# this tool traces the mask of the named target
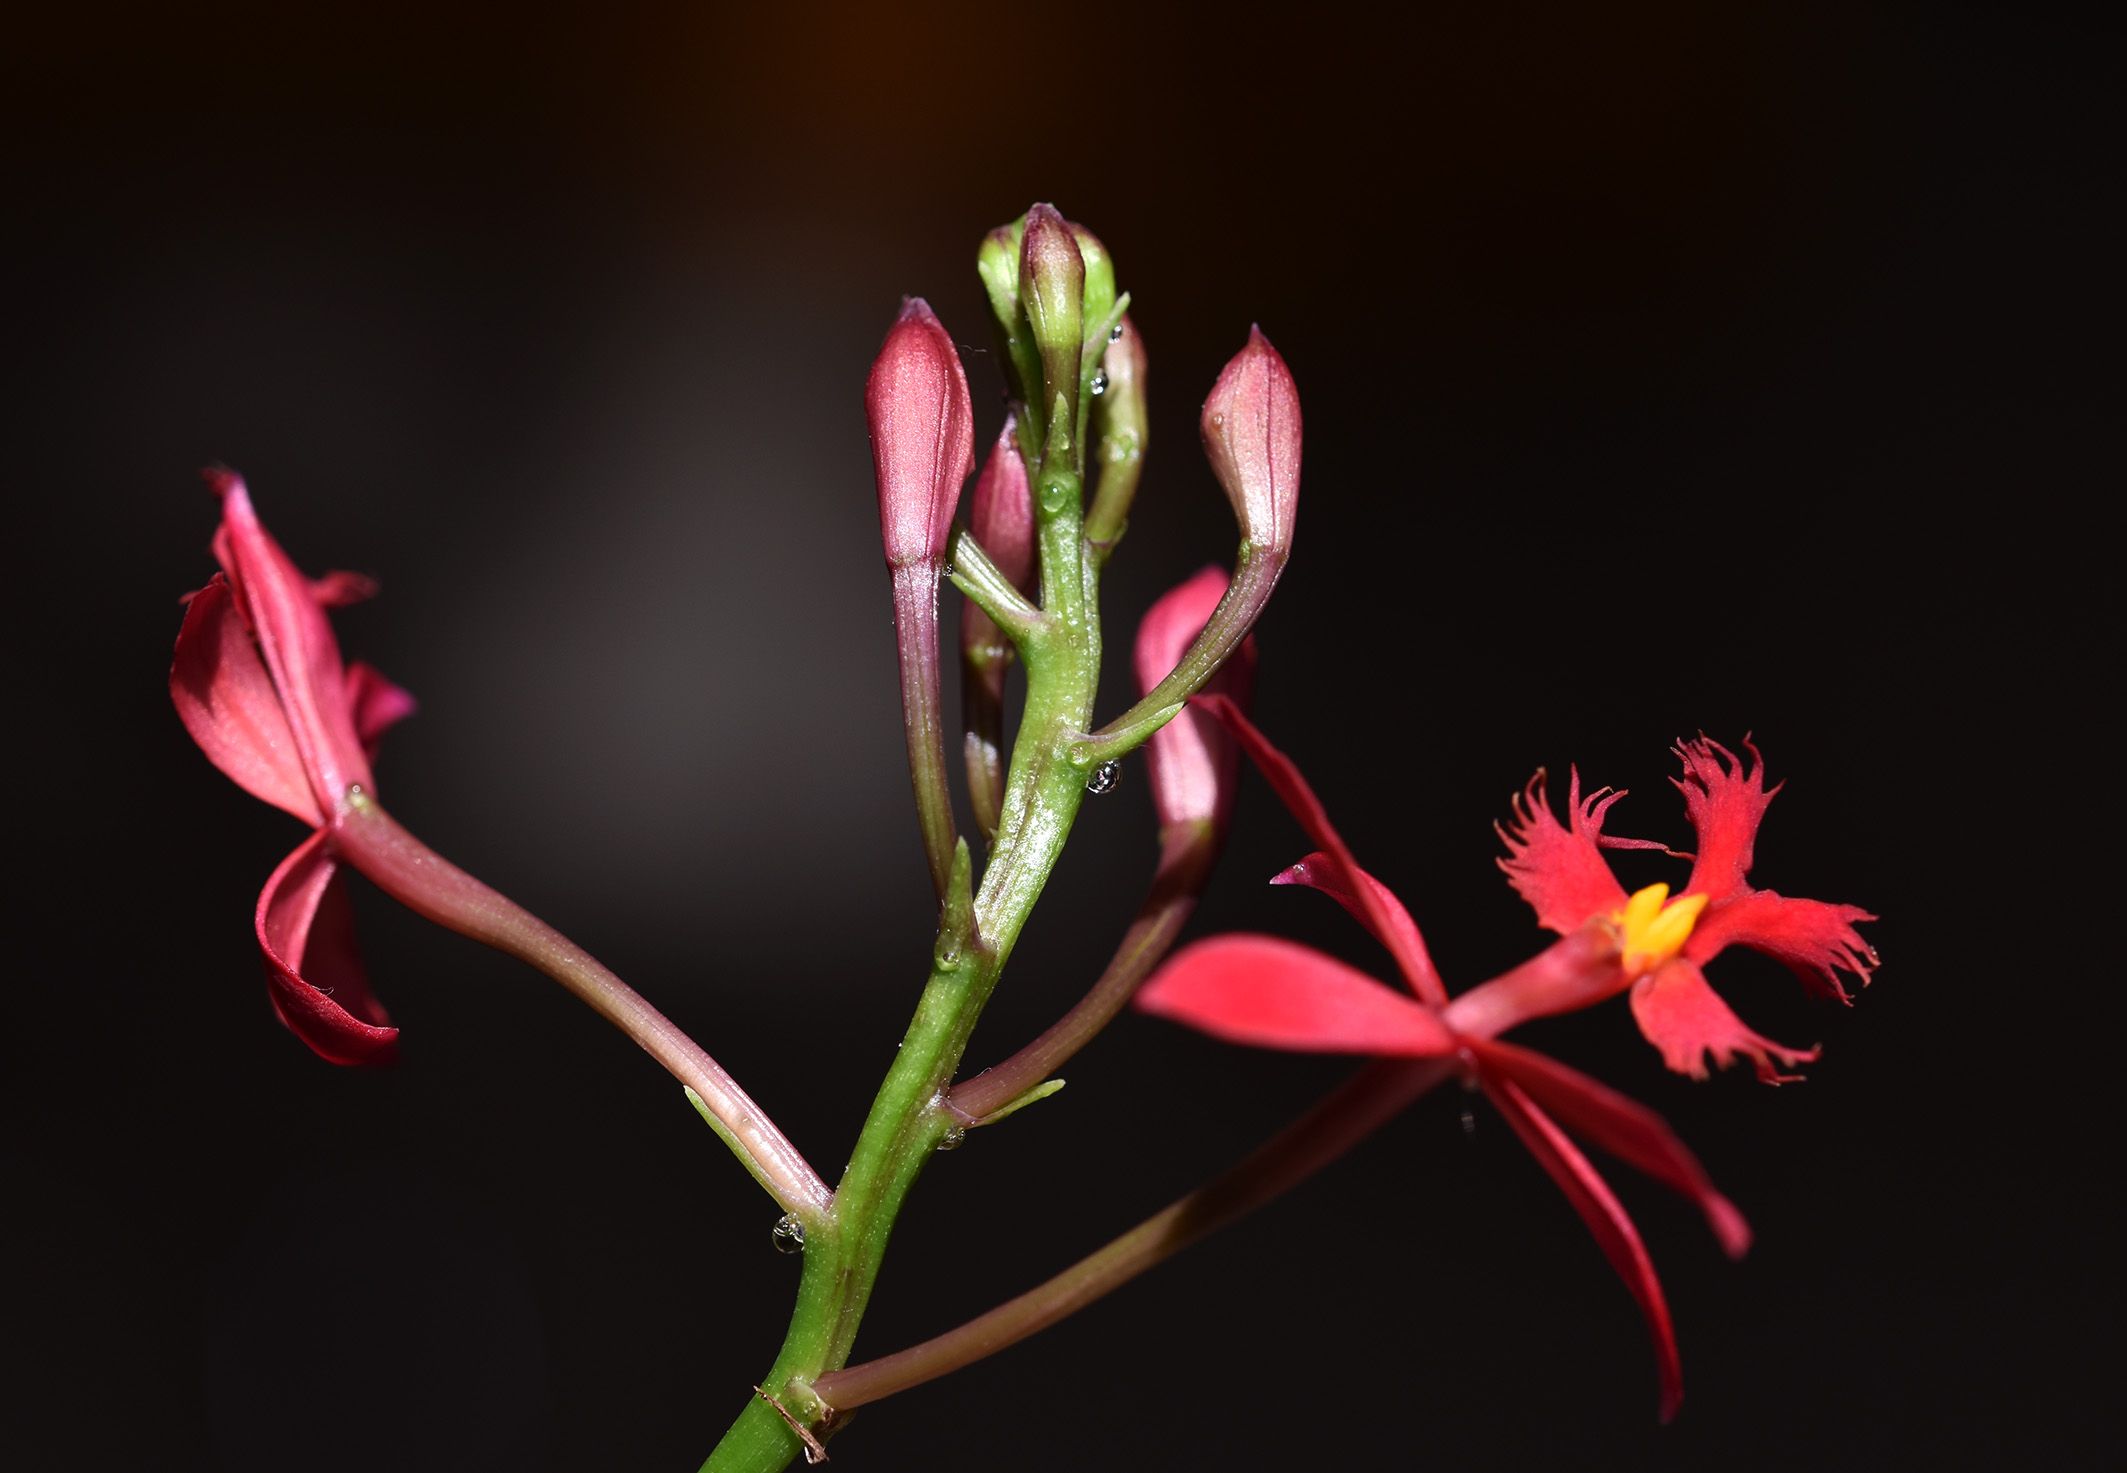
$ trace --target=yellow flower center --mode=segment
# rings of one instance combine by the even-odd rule
[[[1623,963],[1629,975],[1636,978],[1672,959],[1684,946],[1709,899],[1706,895],[1689,895],[1670,901],[1668,885],[1657,882],[1632,894],[1623,908],[1611,917],[1622,933]]]

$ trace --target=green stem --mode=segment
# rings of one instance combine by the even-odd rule
[[[1373,1063],[1234,1168],[1177,1201],[1049,1281],[944,1334],[888,1356],[824,1375],[811,1390],[836,1416],[981,1360],[1048,1327],[1312,1176],[1455,1071],[1453,1061],[1384,1060]]]
[[[958,1119],[977,1125],[997,1115],[1038,1087],[1110,1023],[1170,948],[1195,907],[1220,848],[1221,837],[1215,824],[1199,821],[1176,824],[1163,832],[1161,856],[1150,892],[1103,973],[1083,998],[1046,1031],[1001,1063],[953,1086],[947,1101]]]
[[[941,942],[913,1018],[868,1115],[824,1222],[808,1230],[797,1302],[782,1349],[755,1397],[703,1465],[703,1473],[775,1473],[804,1450],[792,1420],[823,1437],[832,1431],[830,1409],[810,1389],[818,1378],[846,1364],[899,1211],[918,1175],[957,1120],[945,1099],[978,1018],[1064,845],[1084,795],[1089,767],[1074,750],[1090,719],[1100,661],[1096,556],[1083,537],[1079,476],[1068,463],[1069,442],[1052,435],[1064,454],[1037,472],[1043,599],[1041,623],[1026,623],[1022,648],[1027,670],[1027,705],[1012,759],[995,846],[974,901],[972,934],[964,945]]]
[[[420,915],[525,962],[556,980],[638,1043],[683,1084],[703,1114],[756,1180],[786,1209],[810,1227],[824,1218],[831,1197],[825,1184],[773,1122],[718,1063],[680,1029],[585,950],[523,908],[441,857],[393,820],[374,800],[357,792],[333,830],[333,850],[378,887]]]
[[[1271,595],[1282,572],[1285,558],[1243,541],[1238,552],[1236,570],[1220,603],[1173,671],[1124,714],[1076,744],[1073,755],[1090,766],[1121,757],[1145,742],[1180,711],[1185,703],[1209,680],[1249,633]]]

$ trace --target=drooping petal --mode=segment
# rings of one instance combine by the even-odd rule
[[[370,785],[370,774],[347,699],[342,659],[324,608],[314,588],[258,520],[243,481],[231,472],[209,471],[208,480],[222,497],[223,521],[215,543],[273,681],[319,809],[328,815],[338,809],[350,784]]]
[[[280,1019],[317,1054],[333,1063],[351,1065],[385,1062],[393,1056],[397,1031],[371,993],[354,943],[351,905],[327,845],[328,836],[320,831],[289,855],[268,880],[257,905],[256,930],[266,965],[270,998]]]
[[[1750,1058],[1762,1082],[1773,1084],[1796,1081],[1802,1076],[1780,1072],[1816,1060],[1819,1049],[1789,1049],[1759,1034],[1743,1023],[1713,990],[1695,963],[1679,958],[1635,982],[1630,995],[1632,1011],[1642,1032],[1661,1052],[1669,1068],[1699,1080],[1708,1077],[1706,1058],[1710,1054],[1716,1066],[1725,1067],[1739,1055]]]
[[[1195,698],[1227,728],[1309,838],[1336,864],[1355,876],[1364,874],[1296,765],[1255,727],[1233,701],[1216,694]],[[1419,997],[1436,1006],[1446,1005],[1445,990],[1421,946],[1416,952],[1401,947],[1399,940],[1407,926],[1414,933],[1417,927],[1405,912],[1399,924],[1372,887],[1353,882],[1348,886],[1371,917],[1370,931],[1389,946],[1408,984]]]
[[[181,721],[211,761],[245,790],[315,827],[323,822],[277,692],[224,575],[218,575],[189,599],[171,663],[170,690]]]
[[[1740,1211],[1715,1188],[1700,1163],[1657,1113],[1603,1084],[1540,1053],[1501,1041],[1467,1040],[1482,1066],[1510,1078],[1521,1090],[1568,1129],[1696,1203],[1726,1253],[1739,1259],[1747,1250],[1752,1234]]]
[[[1654,1343],[1660,1388],[1660,1419],[1672,1421],[1680,1405],[1682,1393],[1680,1362],[1666,1300],[1648,1254],[1636,1228],[1603,1179],[1565,1135],[1512,1079],[1480,1072],[1480,1080],[1486,1092],[1533,1155],[1564,1192],[1639,1305]]]
[[[418,708],[411,694],[396,685],[367,663],[356,661],[347,668],[345,676],[348,703],[352,712],[357,734],[366,755],[373,761],[380,740],[385,731],[414,712]]]
[[[1600,852],[1601,847],[1660,847],[1641,841],[1602,841],[1601,828],[1609,808],[1626,795],[1624,790],[1599,789],[1583,800],[1576,767],[1569,773],[1568,824],[1561,824],[1548,806],[1545,771],[1539,770],[1522,792],[1514,797],[1509,821],[1496,827],[1509,852],[1497,861],[1514,887],[1535,910],[1539,924],[1562,935],[1577,929],[1593,916],[1620,908],[1628,897]]]
[[[1683,795],[1688,816],[1698,836],[1698,850],[1685,894],[1705,894],[1718,901],[1742,888],[1753,859],[1754,838],[1766,808],[1780,788],[1764,789],[1762,758],[1747,736],[1744,745],[1750,759],[1745,762],[1724,746],[1703,736],[1678,743],[1674,750],[1683,765],[1683,778],[1671,780]]]
[[[1728,945],[1742,945],[1784,962],[1811,990],[1847,1003],[1852,1000],[1837,975],[1841,969],[1853,974],[1864,987],[1879,957],[1854,928],[1856,923],[1876,920],[1875,916],[1859,907],[1782,896],[1770,891],[1747,891],[1712,906],[1701,916],[1682,954],[1689,960],[1703,964]]]
[[[1387,887],[1362,869],[1354,871],[1362,884],[1368,887],[1376,904],[1369,908],[1346,882],[1346,872],[1328,853],[1315,852],[1272,878],[1271,884],[1294,884],[1316,889],[1336,900],[1397,958],[1409,957],[1423,976],[1431,979],[1431,987],[1418,988],[1420,995],[1441,1006],[1447,996],[1420,930],[1402,903]],[[1385,935],[1376,925],[1377,914],[1388,929]]]
[[[1187,822],[1210,822],[1223,828],[1230,811],[1236,786],[1239,752],[1231,738],[1204,711],[1186,706],[1148,740],[1146,751],[1148,778],[1161,827]],[[1134,647],[1134,664],[1141,691],[1150,691],[1174,668],[1217,607],[1230,581],[1225,571],[1209,565],[1156,600],[1139,624]],[[1253,692],[1256,654],[1253,639],[1246,639],[1204,686],[1246,705]]]
[[[1137,994],[1137,1007],[1233,1043],[1294,1051],[1408,1057],[1442,1057],[1455,1053],[1458,1043],[1431,1010],[1337,960],[1307,947],[1267,936],[1232,933],[1197,942],[1174,955]]]

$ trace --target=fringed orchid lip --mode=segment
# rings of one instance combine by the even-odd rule
[[[1650,886],[1627,896],[1601,851],[1609,848],[1664,849],[1659,843],[1614,838],[1601,832],[1607,812],[1626,794],[1602,789],[1583,801],[1577,772],[1573,775],[1563,824],[1544,801],[1541,772],[1515,805],[1510,822],[1500,830],[1508,851],[1501,863],[1514,886],[1536,912],[1539,924],[1563,935],[1588,925],[1613,927],[1620,940],[1619,988],[1630,986],[1634,1020],[1673,1070],[1704,1078],[1707,1058],[1720,1065],[1747,1059],[1768,1084],[1794,1080],[1793,1068],[1814,1058],[1815,1050],[1784,1047],[1749,1028],[1710,987],[1702,969],[1732,943],[1783,961],[1811,990],[1846,1001],[1841,971],[1866,981],[1878,958],[1854,927],[1875,918],[1860,907],[1786,897],[1748,884],[1756,833],[1779,786],[1766,787],[1762,757],[1748,738],[1743,745],[1747,758],[1704,736],[1676,744],[1684,776],[1675,780],[1698,840],[1685,892],[1671,899],[1667,885]],[[1518,1000],[1529,1016],[1556,1010],[1531,995]]]

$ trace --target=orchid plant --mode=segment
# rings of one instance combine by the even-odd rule
[[[392,1057],[398,1037],[357,960],[343,870],[350,867],[420,915],[526,961],[579,996],[653,1056],[783,1213],[774,1236],[804,1264],[786,1339],[703,1469],[744,1473],[818,1460],[857,1408],[1003,1350],[1301,1182],[1433,1087],[1456,1081],[1483,1092],[1585,1220],[1648,1320],[1665,1420],[1677,1411],[1682,1385],[1669,1314],[1644,1241],[1580,1146],[1591,1144],[1696,1202],[1723,1248],[1740,1255],[1750,1239],[1742,1217],[1658,1115],[1582,1073],[1503,1037],[1524,1022],[1628,995],[1633,1018],[1670,1067],[1696,1077],[1739,1058],[1775,1084],[1816,1056],[1756,1034],[1713,991],[1702,968],[1735,945],[1776,957],[1819,994],[1846,999],[1841,973],[1865,983],[1877,959],[1855,929],[1867,912],[1751,887],[1752,842],[1773,793],[1754,745],[1739,754],[1705,737],[1679,743],[1680,788],[1697,843],[1683,887],[1625,890],[1604,851],[1665,847],[1603,832],[1621,793],[1570,784],[1562,821],[1537,774],[1504,820],[1502,868],[1556,940],[1500,975],[1451,992],[1406,906],[1359,865],[1298,769],[1249,720],[1256,624],[1293,549],[1302,444],[1300,401],[1286,361],[1258,330],[1222,371],[1202,407],[1203,447],[1240,526],[1234,566],[1187,576],[1144,614],[1133,647],[1141,700],[1104,724],[1093,710],[1103,648],[1098,581],[1125,530],[1146,450],[1146,349],[1101,241],[1043,204],[983,240],[977,257],[1008,382],[1008,414],[976,477],[965,523],[955,517],[976,461],[970,392],[956,345],[922,299],[903,302],[865,391],[898,649],[908,763],[938,922],[915,1012],[838,1181],[830,1183],[715,1059],[584,949],[425,846],[383,808],[371,768],[379,740],[414,701],[367,665],[343,663],[327,613],[375,590],[354,574],[307,578],[267,531],[239,477],[217,469],[219,573],[188,600],[170,678],[179,717],[212,762],[249,792],[297,817],[309,834],[267,879],[254,915],[272,1006],[291,1032],[328,1062],[366,1066]],[[860,1362],[853,1352],[895,1222],[931,1155],[1059,1089],[1061,1068],[1134,1000],[1142,1010],[1243,1045],[1366,1057],[1356,1076],[1238,1165],[1037,1287],[930,1341]],[[1159,856],[1148,894],[1102,975],[1053,1025],[997,1065],[966,1073],[966,1049],[1088,795],[1113,787],[1119,761],[1142,746],[1158,823]],[[1316,950],[1264,935],[1214,935],[1169,955],[1214,869],[1245,755],[1310,841],[1311,852],[1275,879],[1329,894],[1386,949],[1402,987],[1387,986]],[[960,763],[974,836],[955,823],[938,600],[946,582],[966,601],[960,617]],[[1004,743],[1007,673],[1024,667],[1024,704],[1009,751]]]

